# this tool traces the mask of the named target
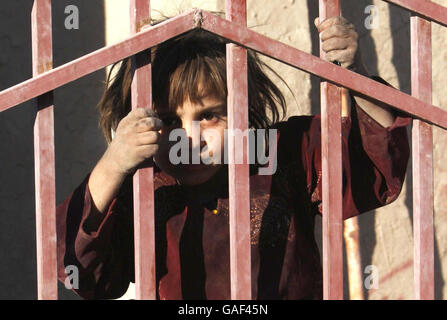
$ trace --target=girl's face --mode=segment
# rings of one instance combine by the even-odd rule
[[[159,111],[159,118],[164,121],[164,126],[161,131],[159,150],[154,159],[157,165],[165,172],[177,179],[180,184],[189,185],[195,185],[203,183],[209,180],[219,169],[222,165],[224,152],[224,136],[227,125],[227,115],[226,102],[211,96],[206,96],[198,103],[193,103],[188,99],[174,111]],[[183,154],[183,159],[186,157],[188,164],[181,163],[175,164],[174,157],[179,160],[178,153],[179,148],[182,152],[187,151],[187,155]],[[171,134],[177,138],[181,133],[185,137],[180,139],[171,138],[171,142],[169,138]],[[207,160],[205,165],[203,159],[214,159],[214,161]],[[171,147],[176,151],[170,153]],[[193,164],[199,160],[200,164]]]

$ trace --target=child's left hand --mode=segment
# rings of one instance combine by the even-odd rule
[[[320,23],[319,18],[315,19],[314,23],[320,34],[322,49],[326,54],[325,59],[332,62],[338,61],[341,66],[367,76],[368,74],[362,62],[360,52],[358,46],[358,35],[353,24],[348,21],[344,18],[339,16],[335,16],[327,19]]]
[[[332,62],[338,61],[342,67],[347,68],[369,78],[367,70],[363,64],[358,46],[358,35],[353,24],[350,23],[342,17],[336,16],[327,19],[320,23],[319,18],[316,18],[314,22],[319,31],[322,44],[322,49],[326,54],[325,59]],[[385,128],[392,125],[395,118],[394,114],[390,111],[389,107],[382,103],[377,104],[376,102],[368,98],[363,97],[352,91],[352,94],[358,106],[364,110],[370,117],[374,119]]]

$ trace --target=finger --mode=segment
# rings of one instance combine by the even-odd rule
[[[136,145],[141,146],[141,145],[145,145],[158,144],[160,138],[160,134],[156,131],[147,131],[149,132],[139,133],[137,136],[136,141]]]
[[[336,37],[346,38],[351,37],[357,38],[357,33],[351,28],[345,27],[347,26],[337,25],[333,25],[320,33],[320,37],[322,41],[324,41],[331,38]]]
[[[151,157],[157,153],[159,149],[159,146],[156,144],[152,144],[148,145],[142,145],[137,147],[137,151],[140,156],[146,158],[146,159]]]
[[[326,60],[332,62],[338,61],[342,67],[346,68],[352,65],[353,61],[353,56],[350,50],[333,50],[326,54],[325,57]]]
[[[319,24],[318,29],[321,31],[319,32],[323,31],[329,27],[335,25],[339,24],[340,25],[348,25],[349,23],[346,19],[340,16],[334,16],[323,21]]]
[[[139,133],[151,131],[157,131],[161,129],[163,125],[163,122],[157,117],[146,117],[141,119],[140,119],[136,122],[135,127],[136,125],[136,131]]]
[[[322,43],[322,47],[323,51],[327,53],[334,50],[343,50],[347,48],[348,48],[350,42],[348,39],[335,37],[336,38],[331,38],[327,40]]]
[[[314,24],[318,29],[319,23],[320,25],[320,20],[318,16],[317,18],[314,19]]]
[[[147,117],[156,116],[156,112],[150,109],[141,107],[142,108],[136,108],[130,111],[128,115],[129,119],[134,120],[138,120]]]
[[[335,62],[336,61],[341,63],[345,62],[344,51],[345,50],[333,50],[325,55],[325,59],[331,62]]]

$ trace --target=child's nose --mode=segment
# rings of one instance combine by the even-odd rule
[[[200,121],[188,121],[190,122],[183,121],[183,129],[184,129],[189,140],[190,146],[192,149],[195,148],[201,148],[207,143],[201,139],[201,134]]]

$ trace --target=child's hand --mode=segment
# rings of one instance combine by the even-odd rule
[[[107,162],[111,167],[110,169],[122,174],[129,174],[141,163],[145,160],[150,158],[156,154],[158,150],[159,135],[159,131],[162,127],[162,121],[157,117],[155,112],[146,108],[136,108],[120,121],[117,127],[115,135],[104,156]]]
[[[358,35],[353,24],[348,22],[344,17],[336,16],[327,19],[320,23],[319,18],[315,19],[314,24],[318,29],[322,43],[322,49],[326,54],[325,59],[332,62],[339,62],[341,66],[355,71],[367,76],[368,75],[366,69],[362,63],[361,56],[358,46]]]

